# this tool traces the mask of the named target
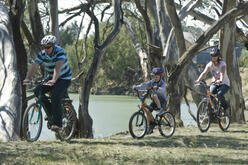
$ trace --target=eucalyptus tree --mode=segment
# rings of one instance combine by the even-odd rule
[[[193,58],[199,51],[207,42],[218,30],[231,21],[233,21],[236,17],[240,16],[247,15],[248,7],[248,2],[244,3],[239,3],[237,6],[233,7],[228,6],[233,9],[231,9],[222,16],[206,31],[202,34],[190,48],[182,53],[183,53],[179,59],[179,61],[176,65],[175,69],[171,72],[168,78],[168,89],[172,91],[168,92],[168,97],[172,97],[174,96],[170,94],[175,90],[176,90],[174,86],[178,81],[179,77],[182,75],[186,68],[191,62]],[[174,16],[178,17],[175,10],[175,6],[174,1],[167,1],[164,3],[167,3],[168,7],[174,8],[174,11],[171,11]],[[239,117],[235,116],[237,121],[243,120],[242,117],[242,113]],[[178,21],[172,26],[174,27],[181,23]],[[224,44],[228,43],[226,39]],[[230,36],[229,34],[229,40],[231,37]],[[177,31],[174,32],[177,33]],[[233,52],[233,50],[230,51]],[[180,39],[179,37],[178,40]]]
[[[21,98],[21,87],[20,78],[17,66],[17,60],[15,48],[13,38],[12,27],[8,13],[2,2],[0,2],[0,41],[1,39],[0,45],[1,49],[0,54],[0,74],[1,78],[0,83],[0,141],[6,141],[15,140],[19,138],[20,133],[22,105]]]
[[[101,59],[105,52],[108,47],[114,39],[119,32],[121,27],[121,21],[122,13],[120,0],[112,0],[112,4],[114,8],[114,25],[113,29],[104,41],[100,44],[99,25],[98,20],[93,11],[89,9],[85,11],[91,18],[94,22],[95,33],[94,36],[94,55],[93,60],[85,78],[80,80],[81,86],[80,94],[79,113],[79,119],[80,137],[84,137],[88,138],[93,137],[92,126],[92,120],[88,113],[89,97],[91,88],[98,68],[101,61]]]
[[[23,40],[21,34],[21,24],[24,13],[24,4],[23,0],[18,0],[20,1],[10,1],[9,7],[10,6],[9,10],[9,14],[13,31],[13,38],[15,51],[18,53],[16,53],[17,61],[17,66],[20,77],[21,83],[22,84],[22,80],[24,80],[26,75],[27,69],[27,55]],[[22,102],[22,110],[21,117],[24,113],[24,109],[25,110],[27,106],[26,97],[26,87],[22,85],[22,93],[22,97],[20,98]],[[22,137],[22,132],[20,132],[20,136]]]
[[[224,25],[222,31],[221,29],[220,44],[223,59],[226,61],[227,65],[227,73],[229,77],[231,83],[229,92],[228,93],[228,102],[230,103],[230,107],[232,111],[232,120],[236,122],[245,122],[244,112],[245,108],[245,104],[243,96],[241,79],[239,71],[239,65],[235,49],[236,45],[236,18],[232,18],[228,23]],[[222,13],[223,15],[233,8],[233,6],[237,6],[237,1],[235,0],[224,0]]]
[[[174,36],[170,35],[172,28],[169,16],[167,14],[164,4],[163,0],[151,1],[146,0],[142,3],[136,0],[135,3],[142,17],[143,22],[147,38],[147,45],[149,46],[143,48],[139,43],[137,37],[136,33],[132,30],[132,26],[127,19],[124,20],[127,29],[132,39],[136,51],[140,58],[141,68],[142,66],[143,73],[145,73],[153,66],[164,67],[169,73],[177,62],[178,56],[177,45]],[[181,83],[177,85],[177,90],[174,90],[173,94],[173,98],[174,102],[180,102],[185,93],[185,86],[193,86],[194,82],[192,79],[198,77],[200,73],[192,63],[187,70],[187,76],[185,76],[181,79]],[[199,5],[200,1],[191,1],[183,7],[181,11],[181,20],[192,10]],[[173,104],[174,108],[170,107],[170,111],[172,111],[176,116],[177,120],[177,124],[182,125],[182,121],[180,119],[180,104]],[[199,94],[192,92],[193,98],[196,104],[198,104],[200,100]],[[166,57],[166,66],[163,62],[163,49],[170,55]],[[168,40],[172,41],[170,45],[170,46],[166,45]],[[184,38],[181,42],[185,43]]]

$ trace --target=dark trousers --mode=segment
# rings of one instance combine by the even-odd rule
[[[217,94],[217,96],[221,103],[221,105],[225,110],[228,106],[225,99],[224,94],[229,90],[229,86],[225,84],[221,85],[217,85],[213,84],[210,86],[210,92],[214,93],[212,94]]]
[[[60,127],[62,127],[62,106],[61,101],[65,94],[71,82],[71,80],[66,80],[58,79],[54,85],[53,86],[49,86],[41,84],[36,87],[34,91],[35,94],[38,98],[39,94],[41,96],[41,100],[43,103],[44,108],[46,109],[48,114],[46,115],[52,116],[54,121],[53,122],[55,123],[51,123],[52,125],[54,124]],[[44,94],[48,92],[50,92],[51,96],[51,103],[48,99]]]

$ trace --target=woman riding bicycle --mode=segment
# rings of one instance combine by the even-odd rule
[[[51,113],[46,115],[52,115],[54,120],[54,124],[53,122],[50,130],[57,131],[62,128],[62,108],[61,101],[69,86],[71,82],[71,77],[72,73],[69,67],[67,58],[66,53],[60,46],[55,45],[56,41],[56,37],[51,35],[47,35],[41,40],[41,44],[44,50],[40,51],[38,55],[35,60],[35,62],[30,69],[23,83],[29,83],[32,76],[41,64],[43,64],[47,73],[46,83],[38,85],[35,89],[35,94],[37,97],[41,94],[41,98],[43,103],[44,103],[45,108]],[[44,94],[51,91],[51,104],[48,99]]]
[[[220,55],[220,51],[217,47],[215,50],[210,53],[212,58],[212,59],[206,66],[204,70],[199,77],[195,82],[197,84],[203,79],[204,79],[209,72],[211,72],[213,76],[212,78],[212,82],[213,82],[210,87],[210,92],[214,93],[212,94],[217,94],[217,96],[221,103],[221,105],[224,109],[225,111],[228,107],[224,95],[228,90],[230,86],[230,81],[227,74],[226,67],[226,63],[221,59]]]

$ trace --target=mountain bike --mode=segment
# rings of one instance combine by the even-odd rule
[[[175,120],[173,115],[165,109],[164,108],[165,111],[160,115],[153,116],[152,113],[153,110],[159,110],[152,106],[146,104],[145,101],[147,97],[151,95],[151,89],[147,90],[134,90],[137,92],[139,100],[141,101],[141,106],[138,106],[139,110],[132,115],[129,121],[129,131],[132,137],[137,139],[141,139],[142,138],[147,134],[148,134],[152,133],[155,126],[157,126],[161,135],[165,137],[169,137],[173,135],[175,130]],[[140,93],[144,93],[143,95]]]
[[[23,135],[26,140],[30,142],[37,141],[40,136],[43,124],[43,116],[42,109],[43,109],[47,116],[44,120],[47,120],[47,125],[48,129],[51,129],[51,123],[53,123],[53,117],[46,108],[44,108],[43,103],[41,100],[41,96],[40,94],[37,98],[34,94],[27,98],[28,101],[35,97],[35,102],[28,106],[24,113],[22,123],[22,127]],[[76,125],[77,121],[76,114],[75,110],[72,104],[72,101],[67,94],[66,94],[64,98],[62,100],[63,113],[62,114],[62,129],[56,132],[55,134],[60,140],[64,141],[68,141],[73,137],[76,130]],[[50,95],[48,94],[49,95],[45,97],[48,97],[49,101],[51,101]],[[40,83],[44,83],[43,81]]]
[[[211,124],[211,121],[217,120],[218,123],[221,130],[225,131],[229,128],[231,121],[231,112],[230,108],[227,108],[225,111],[224,109],[221,105],[220,101],[217,96],[217,94],[212,94],[214,93],[210,92],[210,86],[209,86],[205,83],[201,81],[200,82],[200,83],[196,85],[202,85],[206,88],[207,92],[207,93],[203,99],[201,101],[198,106],[197,115],[197,125],[201,132],[207,132]]]

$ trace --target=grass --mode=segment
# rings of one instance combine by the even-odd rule
[[[128,133],[124,133],[101,139],[74,139],[69,143],[58,141],[41,141],[30,143],[23,141],[17,141],[5,143],[0,142],[0,156],[1,164],[137,164],[135,165],[142,164],[248,164],[248,125],[232,124],[228,132],[222,132],[217,125],[212,125],[207,133],[201,133],[197,127],[177,128],[175,134],[170,138],[163,138],[156,129],[152,135],[148,135],[140,140],[133,139]]]

